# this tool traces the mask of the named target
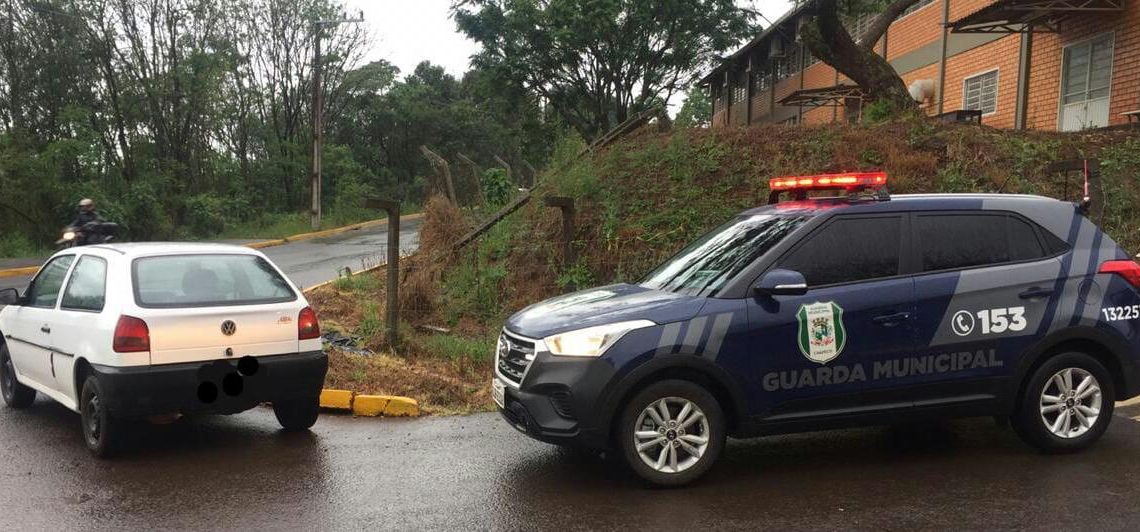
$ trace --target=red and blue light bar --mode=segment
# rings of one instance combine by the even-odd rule
[[[882,187],[887,184],[887,173],[879,171],[880,172],[865,172],[826,174],[772,178],[769,183],[771,191],[825,189],[850,188],[872,187],[870,188]]]

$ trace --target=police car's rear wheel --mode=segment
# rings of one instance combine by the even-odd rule
[[[1114,390],[1112,380],[1106,369],[1097,360],[1085,353],[1067,352],[1051,357],[1035,371],[1026,386],[1019,409],[1013,420],[1018,434],[1030,444],[1046,452],[1057,453],[1078,451],[1096,441],[1106,430],[1113,413]]]
[[[694,481],[705,473],[717,459],[725,441],[724,413],[716,400],[707,390],[691,382],[679,380],[668,380],[655,383],[638,393],[626,406],[622,418],[620,435],[622,450],[627,462],[639,476],[653,484],[664,486],[679,486]]]

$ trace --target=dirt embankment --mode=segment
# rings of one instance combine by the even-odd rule
[[[494,342],[505,317],[526,305],[577,287],[635,280],[691,240],[740,211],[766,202],[768,179],[779,176],[874,169],[887,170],[893,193],[938,192],[1028,193],[1077,200],[1082,178],[1047,171],[1053,161],[1082,158],[1100,158],[1106,200],[1103,227],[1129,250],[1140,251],[1140,213],[1134,209],[1140,197],[1140,130],[1075,133],[1019,132],[914,119],[873,126],[769,127],[641,133],[582,159],[557,156],[534,194],[575,197],[578,213],[574,238],[575,262],[564,261],[559,212],[535,200],[458,253],[450,245],[490,212],[473,209],[458,209],[437,198],[427,205],[419,252],[401,267],[402,348],[374,360],[335,354],[329,383],[360,390],[413,396],[440,413],[486,408]],[[322,319],[374,349],[385,351],[382,327],[384,292],[382,274],[332,285],[312,295]],[[559,153],[576,153],[574,145]]]

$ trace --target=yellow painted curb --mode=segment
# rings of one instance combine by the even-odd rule
[[[354,398],[352,410],[355,416],[375,417],[383,414],[389,402],[389,396],[358,395]]]
[[[0,278],[9,277],[26,276],[33,275],[38,272],[40,266],[35,266],[31,267],[15,268],[12,269],[0,270]]]
[[[276,246],[288,243],[301,241],[335,235],[351,231],[386,225],[388,222],[387,217],[383,219],[373,220],[330,229],[288,236],[281,239],[271,240],[249,244],[247,246],[255,249],[259,249]],[[401,221],[408,221],[422,219],[424,215],[423,213],[415,213],[399,217]]]
[[[276,239],[274,240],[270,240],[252,243],[244,246],[253,249],[259,249],[281,245],[288,242],[284,239]]]
[[[344,277],[338,277],[338,278],[323,282],[317,284],[303,289],[302,290],[306,295],[315,290],[334,283]],[[385,262],[356,272],[352,272],[352,275],[358,275],[374,271],[387,266],[386,260]]]
[[[418,403],[413,399],[405,397],[394,396],[389,398],[387,405],[384,410],[383,415],[391,417],[414,417],[419,416],[419,412]]]
[[[347,410],[351,410],[353,406],[354,393],[352,391],[338,390],[330,390],[326,389],[321,391],[320,400],[320,407],[325,408]]]

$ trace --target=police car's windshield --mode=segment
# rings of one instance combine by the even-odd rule
[[[781,216],[767,214],[738,217],[715,229],[693,242],[672,258],[647,275],[640,284],[649,288],[691,295],[708,296],[716,295],[723,285],[809,218],[805,216]]]

